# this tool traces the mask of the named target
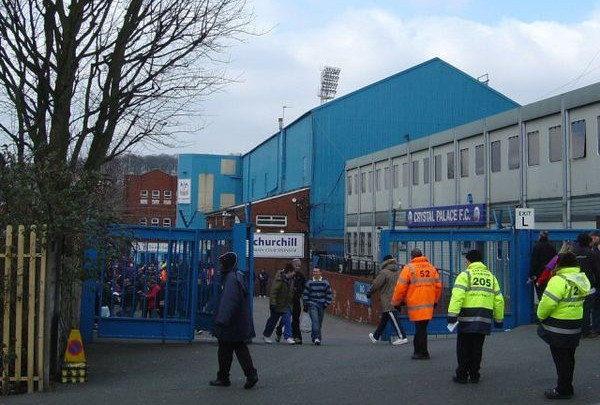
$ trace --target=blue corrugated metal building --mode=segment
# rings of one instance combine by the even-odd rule
[[[428,135],[516,107],[517,103],[440,59],[435,58],[310,110],[279,132],[273,135],[242,157],[242,174],[243,194],[235,201],[248,202],[310,186],[310,238],[311,248],[334,254],[343,254],[344,219],[345,161],[375,151]],[[180,178],[185,168],[179,167]]]

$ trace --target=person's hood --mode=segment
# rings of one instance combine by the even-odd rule
[[[565,278],[568,283],[576,287],[585,295],[589,294],[591,290],[591,284],[585,273],[581,272],[578,267],[571,267],[567,268],[558,269],[557,274]]]
[[[385,269],[389,270],[393,272],[397,271],[398,269],[398,267],[397,262],[395,258],[392,258],[382,262],[381,267],[382,270]]]

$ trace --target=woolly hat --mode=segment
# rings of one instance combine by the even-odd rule
[[[227,269],[235,266],[237,262],[237,257],[236,253],[232,252],[227,252],[225,253],[219,257],[219,261],[222,266]]]
[[[387,255],[383,257],[383,261],[386,261],[390,259],[393,259],[393,256],[388,254],[389,255]]]

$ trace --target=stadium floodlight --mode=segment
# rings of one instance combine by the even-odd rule
[[[340,68],[328,66],[325,66],[321,72],[321,83],[319,95],[320,100],[322,105],[325,102],[334,98],[336,94],[339,77],[341,70]]]

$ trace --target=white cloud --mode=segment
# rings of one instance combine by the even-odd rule
[[[525,22],[513,17],[489,24],[457,17],[434,16],[426,17],[404,17],[379,9],[350,9],[333,15],[325,24],[296,31],[289,27],[287,18],[309,19],[308,15],[298,15],[299,9],[291,10],[287,3],[268,0],[259,4],[269,11],[258,16],[261,27],[275,27],[268,34],[253,38],[233,49],[234,59],[228,69],[231,77],[241,76],[243,82],[229,86],[223,93],[214,96],[203,105],[211,126],[194,137],[194,146],[173,152],[219,153],[246,152],[273,134],[277,129],[277,119],[281,114],[283,105],[293,106],[286,113],[286,123],[318,105],[319,69],[327,64],[342,68],[338,96],[342,95],[437,56],[475,77],[488,72],[490,79],[490,86],[518,102],[524,104],[580,87],[600,80],[600,9],[592,10],[585,20],[571,24],[548,21]],[[455,1],[453,7],[463,7],[467,2]]]

